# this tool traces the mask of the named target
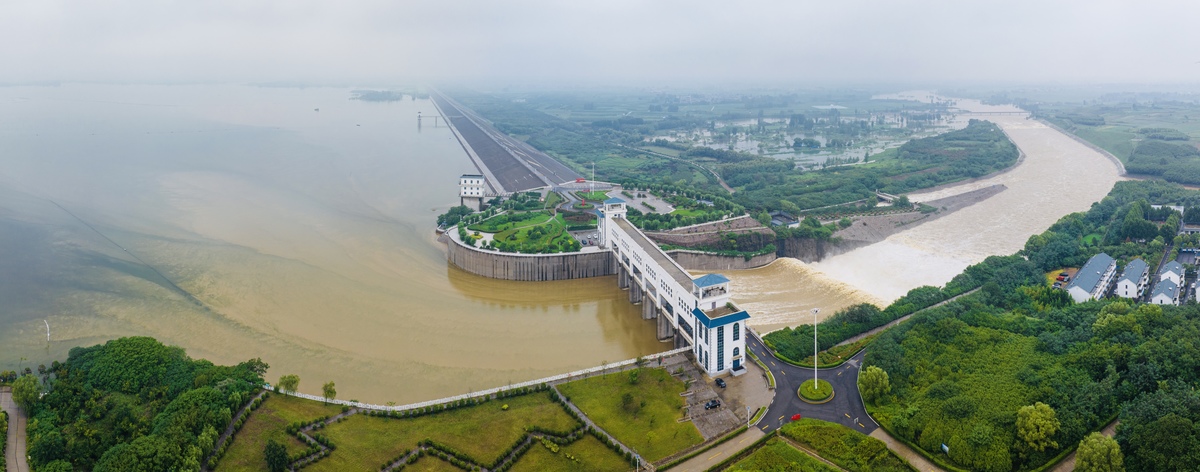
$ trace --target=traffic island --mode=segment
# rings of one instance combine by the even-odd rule
[[[828,381],[822,380],[818,380],[814,388],[813,380],[808,380],[801,384],[797,392],[798,395],[801,400],[811,404],[822,404],[826,403],[834,398],[834,392],[832,386]]]

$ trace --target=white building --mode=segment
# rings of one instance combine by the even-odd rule
[[[735,375],[745,372],[746,321],[751,315],[733,305],[728,279],[718,274],[710,274],[695,279],[627,220],[625,202],[617,197],[604,201],[600,223],[600,247],[612,252],[618,264],[618,285],[629,289],[631,302],[643,304],[643,319],[656,319],[659,340],[673,339],[677,347],[691,346],[697,364],[711,377],[732,371]]]
[[[1179,305],[1180,293],[1180,286],[1170,279],[1163,279],[1158,282],[1155,287],[1150,301],[1154,304],[1163,305]]]
[[[1112,284],[1116,271],[1116,261],[1105,253],[1100,253],[1089,260],[1077,273],[1074,279],[1067,287],[1067,291],[1077,304],[1088,300],[1097,300],[1104,296]]]
[[[485,196],[485,180],[484,176],[475,174],[464,174],[460,176],[459,186],[460,188],[460,205],[468,206],[474,210],[478,211],[482,209],[482,203]]]
[[[1168,280],[1173,281],[1177,286],[1182,284],[1184,280],[1184,268],[1178,261],[1169,261],[1163,268],[1159,275],[1159,281]]]
[[[1139,298],[1144,294],[1149,282],[1149,268],[1148,264],[1139,258],[1131,261],[1126,265],[1117,283],[1114,294],[1124,298]]]

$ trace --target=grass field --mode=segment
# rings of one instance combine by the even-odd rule
[[[798,421],[789,423],[782,428],[782,433],[789,438],[810,448],[823,458],[851,471],[896,472],[914,472],[914,468],[887,448],[886,443],[841,425],[808,418],[804,418]]]
[[[436,457],[426,455],[412,464],[405,465],[402,469],[405,472],[462,472],[460,469],[447,462]],[[372,470],[379,470],[377,468]]]
[[[838,472],[838,470],[793,447],[783,440],[775,438],[767,440],[765,444],[743,460],[739,461],[726,470],[731,471],[791,472]]]
[[[565,446],[560,446],[560,451],[555,453],[548,449],[539,442],[535,443],[514,465],[511,472],[567,471],[600,472],[629,470],[633,468],[626,463],[623,457],[610,449],[589,433],[575,442]],[[573,456],[578,462],[568,459],[566,454]]]
[[[580,198],[586,200],[590,202],[601,202],[608,199],[607,192],[603,191],[597,191],[593,192],[576,192],[576,195]]]
[[[416,448],[419,442],[428,438],[467,454],[476,460],[486,464],[496,459],[512,445],[524,436],[526,426],[536,426],[564,432],[581,426],[558,405],[551,400],[548,393],[535,393],[517,397],[491,401],[484,404],[410,419],[394,419],[354,415],[321,431],[337,445],[335,452],[308,469],[318,471],[377,470],[384,463],[394,458],[405,450]],[[501,409],[504,404],[510,405],[507,411]]]
[[[297,439],[285,432],[289,424],[299,421],[310,421],[323,416],[332,416],[340,413],[340,406],[328,406],[318,402],[282,395],[271,395],[252,414],[234,438],[225,455],[220,461],[217,471],[259,471],[265,469],[263,450],[267,441],[271,439],[286,445],[289,454],[294,454],[307,448]]]
[[[1138,137],[1134,132],[1111,126],[1091,127],[1079,126],[1073,131],[1076,135],[1108,151],[1123,161],[1127,161],[1134,148],[1132,139]]]
[[[631,383],[629,372],[620,372],[576,381],[558,386],[559,390],[596,423],[620,441],[636,450],[648,460],[656,461],[704,440],[691,422],[680,423],[676,421],[682,417],[683,398],[679,394],[685,391],[683,382],[675,378],[663,369],[642,367],[636,384]],[[626,407],[622,398],[627,394],[631,396],[632,403]]]
[[[707,212],[703,210],[683,208],[676,207],[670,214],[675,215],[680,215],[685,217],[692,216],[701,216],[706,214]]]
[[[541,249],[550,247],[567,248],[573,239],[566,231],[566,223],[562,215],[558,214],[551,218],[547,218],[540,224],[511,228],[498,233],[494,237],[495,241],[502,242],[518,252],[529,253],[542,252]]]
[[[492,233],[497,233],[514,229],[529,227],[542,224],[550,220],[553,217],[547,212],[532,212],[528,213],[506,214],[493,217],[476,224],[468,226],[468,230]]]

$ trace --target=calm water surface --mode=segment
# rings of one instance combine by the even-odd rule
[[[64,359],[68,349],[121,336],[146,335],[185,347],[192,356],[229,364],[259,356],[271,365],[270,381],[287,372],[301,375],[301,391],[316,393],[323,382],[335,380],[341,399],[407,402],[463,393],[666,350],[612,278],[546,283],[505,282],[477,277],[448,266],[431,230],[436,214],[457,203],[457,175],[474,170],[457,142],[445,127],[416,128],[416,113],[437,114],[428,100],[375,103],[348,100],[349,89],[297,89],[232,86],[122,86],[0,87],[0,349],[0,369]],[[51,325],[51,340],[47,343],[44,319]]]

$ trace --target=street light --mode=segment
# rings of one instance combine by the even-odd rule
[[[814,334],[814,382],[813,387],[814,391],[818,390],[818,374],[817,370],[818,362],[817,325],[817,315],[819,311],[819,308],[813,308],[812,311],[814,318],[813,328]]]

